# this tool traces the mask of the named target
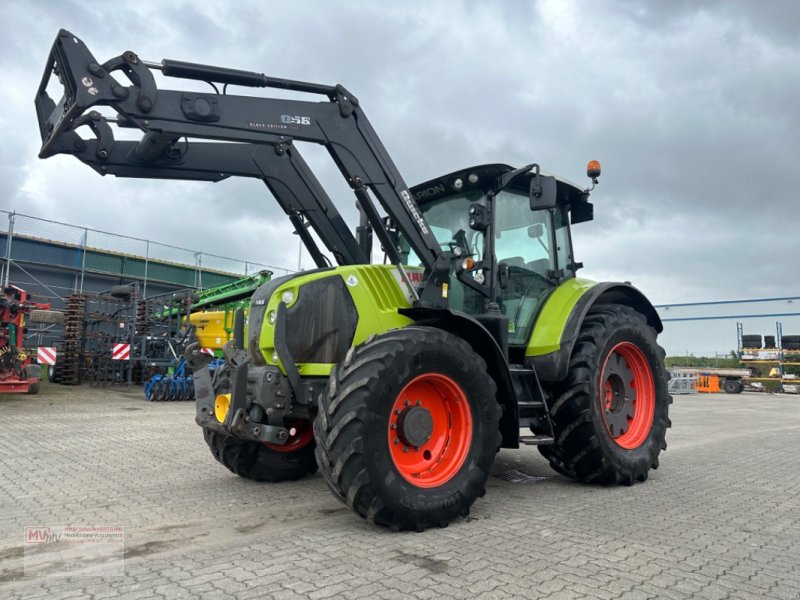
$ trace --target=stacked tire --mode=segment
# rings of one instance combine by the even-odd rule
[[[800,335],[788,335],[781,337],[782,348],[785,350],[800,350]]]
[[[768,336],[764,336],[764,347],[767,349],[775,349],[776,347],[776,340],[775,336],[771,336],[767,335]]]
[[[758,349],[762,348],[762,337],[759,333],[758,335],[742,335],[742,344],[744,348],[753,349]]]

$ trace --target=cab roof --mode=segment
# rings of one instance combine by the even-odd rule
[[[505,173],[515,170],[510,165],[497,163],[480,165],[456,171],[411,187],[410,190],[418,205],[423,206],[430,202],[449,195],[476,190],[487,191],[493,187],[497,178]],[[581,199],[584,193],[583,189],[574,183],[562,178],[556,177],[557,183],[558,202],[569,205]],[[516,177],[508,187],[527,194],[533,174],[529,172]],[[462,187],[458,189],[454,186],[459,178],[462,183]],[[470,181],[470,175],[474,175],[474,183]]]

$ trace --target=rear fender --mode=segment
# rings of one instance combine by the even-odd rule
[[[497,384],[497,399],[502,408],[502,412],[499,427],[502,438],[502,448],[519,448],[519,425],[518,402],[514,389],[507,359],[496,341],[483,325],[468,315],[448,309],[414,307],[399,309],[399,313],[413,320],[418,325],[439,328],[463,339],[486,361],[488,373]]]
[[[592,307],[603,304],[615,304],[628,306],[644,315],[648,323],[658,334],[664,329],[656,310],[643,293],[629,283],[605,282],[596,284],[586,290],[573,307],[561,333],[559,348],[551,353],[526,357],[526,362],[534,367],[541,381],[546,382],[563,381],[567,376],[569,360],[582,324],[587,314]]]

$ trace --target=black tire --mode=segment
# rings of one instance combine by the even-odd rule
[[[764,347],[768,349],[774,349],[776,346],[776,337],[767,335],[768,336],[764,336]]]
[[[730,394],[735,394],[741,391],[740,387],[742,385],[736,380],[726,379],[723,384],[723,392]]]
[[[110,288],[109,293],[110,296],[121,299],[128,299],[134,292],[134,287],[130,285],[117,285]]]
[[[64,313],[59,311],[35,309],[30,311],[28,317],[29,323],[56,324],[64,324]]]
[[[601,305],[592,308],[585,318],[571,355],[567,380],[554,387],[555,399],[550,409],[555,435],[555,445],[538,447],[558,473],[582,482],[629,485],[646,480],[650,469],[657,469],[659,453],[666,448],[666,429],[671,426],[667,411],[672,400],[667,390],[669,376],[664,365],[664,350],[656,344],[656,331],[648,325],[644,316],[629,307],[616,305]],[[601,398],[601,376],[610,356],[620,356],[615,350],[621,343],[642,358],[652,377],[652,418],[649,429],[639,429],[647,435],[639,444],[626,449],[616,442],[633,429],[633,425],[615,438],[606,424],[607,406],[607,397]],[[614,377],[613,365],[609,364],[607,373]]]
[[[34,395],[39,393],[41,384],[41,365],[37,364],[30,364],[24,367],[24,374],[26,379],[35,378],[38,380],[29,386],[27,394]]]
[[[783,350],[795,350],[800,349],[800,336],[790,335],[786,336],[781,336],[781,343]]]
[[[498,446],[500,410],[496,400],[496,385],[487,373],[485,361],[462,339],[435,328],[413,326],[369,338],[366,342],[350,350],[342,363],[335,368],[322,395],[314,427],[320,470],[333,494],[362,518],[398,530],[423,530],[432,526],[443,527],[458,516],[466,516],[475,500],[483,495]],[[453,440],[458,438],[456,420],[472,433],[459,452],[457,440],[441,452],[452,451],[450,471],[441,481],[427,481],[430,485],[423,487],[411,482],[412,473],[403,474],[392,456],[408,443],[408,449],[433,464],[424,477],[446,462],[433,456],[428,448],[438,448],[435,435],[417,446],[404,440],[397,446],[391,446],[389,433],[393,418],[400,422],[394,403],[404,406],[408,416],[418,405],[402,404],[401,393],[417,381],[429,382],[438,378],[455,385],[456,397],[466,400],[466,407],[457,399],[447,417],[432,424],[432,430],[448,422]],[[461,417],[455,417],[460,407]]]
[[[279,482],[284,481],[294,481],[317,471],[313,439],[305,446],[293,452],[284,452],[271,449],[259,442],[243,441],[231,436],[203,429],[204,438],[215,458],[232,472],[242,477],[257,481]]]
[[[762,337],[759,333],[759,335],[742,335],[742,343],[744,348],[762,348]]]
[[[739,393],[743,392],[744,388],[745,387],[743,382],[739,381],[738,380],[737,391],[734,393]]]

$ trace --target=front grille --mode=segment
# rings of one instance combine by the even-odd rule
[[[363,269],[359,269],[358,274],[368,289],[373,303],[377,311],[389,311],[396,310],[403,300],[403,296],[393,278],[386,271],[367,267]]]
[[[341,276],[330,276],[299,287],[297,301],[287,310],[286,319],[287,344],[292,357],[296,363],[337,363],[341,361],[352,343],[358,320],[356,308]]]

